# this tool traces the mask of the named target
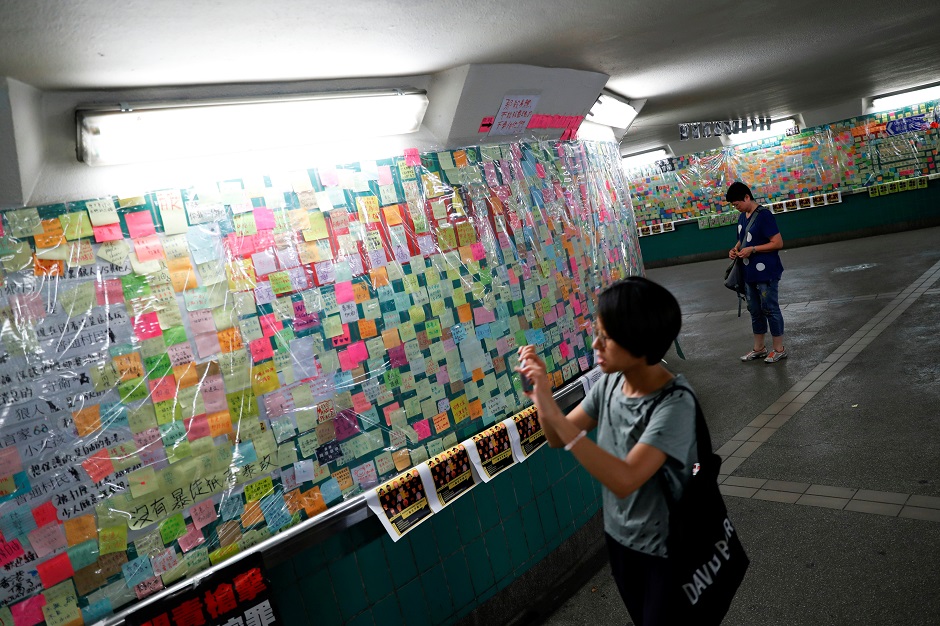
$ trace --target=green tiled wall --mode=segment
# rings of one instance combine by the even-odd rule
[[[274,567],[270,572],[281,617],[288,626],[336,626],[437,625],[453,623],[499,592],[556,548],[600,509],[600,487],[568,453],[543,446],[523,464],[516,464],[489,483],[483,483],[395,543],[390,539],[374,516]]]
[[[931,224],[940,219],[940,184],[931,180],[928,188],[876,197],[860,194],[843,195],[842,203],[775,215],[785,242],[803,239],[810,243],[815,238],[831,236],[866,229],[883,229],[887,233],[894,224],[924,223]],[[646,265],[671,259],[713,253],[719,256],[726,253],[735,240],[735,225],[700,230],[696,222],[677,224],[675,232],[640,238],[642,257]]]

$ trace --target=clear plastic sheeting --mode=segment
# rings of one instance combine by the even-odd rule
[[[940,142],[940,110],[937,103],[929,102],[894,111],[867,115],[807,129],[793,136],[782,136],[669,159],[669,167],[648,166],[627,172],[638,224],[642,227],[718,215],[732,210],[724,201],[724,193],[732,181],[739,180],[748,184],[761,202],[767,204],[804,199],[833,192],[846,192],[889,182],[921,177],[937,173],[936,153]]]
[[[91,622],[250,548],[345,499],[356,496],[521,410],[527,402],[512,371],[517,345],[537,344],[557,387],[593,366],[589,334],[596,290],[616,279],[642,272],[635,223],[616,145],[581,142],[529,142],[398,157],[151,192],[128,198],[110,196],[7,211],[2,214],[0,320],[0,621],[21,626]]]

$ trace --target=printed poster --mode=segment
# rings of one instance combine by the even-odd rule
[[[466,447],[470,458],[484,482],[488,482],[499,473],[512,465],[515,461],[513,456],[509,432],[505,422],[501,422],[461,443]]]
[[[427,518],[432,514],[424,484],[417,468],[413,468],[374,489],[366,492],[366,500],[373,512],[379,519],[393,540],[396,541]]]
[[[503,421],[507,426],[512,446],[513,454],[517,462],[525,461],[532,453],[547,442],[546,436],[537,416],[536,407],[533,405]]]
[[[430,503],[433,511],[437,512],[445,506],[469,491],[480,480],[464,444],[459,444],[433,457],[418,467],[425,484],[427,492],[431,494]]]

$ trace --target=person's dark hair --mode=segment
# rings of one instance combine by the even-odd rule
[[[726,193],[726,202],[732,202],[744,200],[746,196],[749,196],[753,201],[754,197],[749,187],[743,183],[736,181],[729,187]]]
[[[649,365],[654,365],[662,359],[681,329],[681,312],[677,300],[666,288],[643,277],[628,277],[609,286],[599,295],[597,312],[606,333],[612,340],[638,358],[644,358]]]

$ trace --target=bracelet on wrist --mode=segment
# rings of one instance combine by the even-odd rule
[[[573,439],[564,446],[564,451],[571,451],[574,446],[583,438],[587,435],[587,430],[581,430]]]

